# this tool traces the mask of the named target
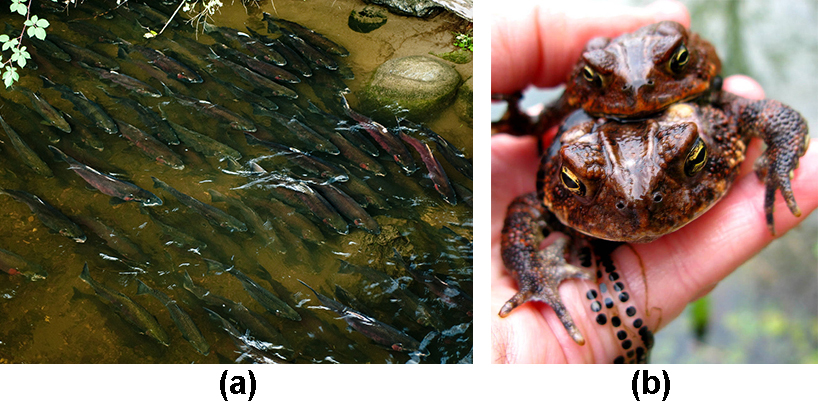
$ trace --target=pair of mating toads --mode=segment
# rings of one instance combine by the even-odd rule
[[[590,41],[570,74],[565,92],[535,120],[517,109],[518,94],[510,97],[508,114],[492,129],[513,134],[540,134],[559,123],[559,131],[541,159],[535,193],[517,197],[509,207],[502,232],[502,256],[505,266],[517,282],[520,291],[501,307],[500,316],[505,317],[516,307],[531,300],[543,301],[553,308],[572,338],[581,345],[585,342],[557,292],[558,285],[567,278],[596,279],[594,271],[567,263],[566,256],[582,256],[582,248],[590,247],[596,256],[609,254],[597,247],[599,239],[617,242],[648,242],[683,227],[713,206],[727,191],[738,174],[750,137],[760,137],[768,147],[755,163],[756,174],[767,185],[764,205],[768,229],[775,235],[773,212],[776,190],[780,191],[793,215],[801,215],[790,186],[791,175],[809,145],[807,122],[798,112],[775,100],[749,100],[721,90],[721,63],[712,45],[676,22],[664,21],[615,38],[597,38]],[[548,230],[567,234],[541,251],[539,245]],[[596,298],[596,291],[589,291],[589,299]],[[642,335],[649,349],[650,338]]]

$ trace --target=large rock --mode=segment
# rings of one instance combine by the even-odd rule
[[[469,127],[473,127],[473,75],[461,85],[458,90],[454,105],[456,111],[460,119],[467,123]]]
[[[366,0],[366,2],[386,7],[392,12],[399,15],[420,17],[425,18],[432,17],[444,9],[438,4],[431,0]]]
[[[417,55],[389,60],[380,66],[362,92],[362,99],[367,105],[368,109],[375,110],[385,106],[392,106],[396,104],[408,110],[408,117],[421,120],[431,112],[440,110],[448,106],[454,98],[455,92],[460,82],[460,76],[458,72],[443,61],[434,57],[423,55]]]

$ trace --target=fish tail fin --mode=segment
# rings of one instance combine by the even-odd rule
[[[213,202],[222,202],[226,201],[226,196],[217,191],[213,189],[208,189],[207,191],[211,198],[212,203]]]
[[[129,55],[131,52],[131,43],[121,38],[117,38],[113,43],[118,45],[117,54],[119,58],[125,59],[129,59]]]
[[[209,34],[215,31],[217,31],[216,27],[215,27],[211,24],[210,24],[205,21],[205,22],[202,23],[202,28],[203,32]]]
[[[43,87],[48,88],[55,87],[58,85],[55,83],[50,79],[44,75],[40,75],[40,76],[43,81]]]
[[[175,93],[163,82],[161,82],[162,85],[167,96],[175,96]]]
[[[303,281],[299,279],[297,279],[298,281],[309,289],[317,296],[319,295],[318,292],[306,283]]]
[[[245,132],[245,138],[248,145],[257,145],[262,144],[258,141],[260,140],[254,136],[250,134]]]
[[[342,106],[345,112],[349,114],[349,113],[351,110],[351,108],[344,94],[340,94],[340,98],[342,102]]]
[[[183,284],[182,282],[184,289],[188,289],[194,286],[193,280],[192,279],[186,270],[184,271]]]
[[[138,278],[137,280],[138,286],[137,285],[137,290],[136,295],[149,294],[150,292],[150,288],[140,280]]]
[[[79,276],[80,279],[88,283],[90,283],[91,278],[90,277],[90,273],[89,268],[86,262],[80,275]]]
[[[71,163],[72,158],[59,149],[52,145],[47,145],[48,148],[57,159],[70,163]]]
[[[154,184],[154,188],[164,188],[162,187],[166,184],[160,180],[155,177],[152,176],[151,179],[153,180]]]

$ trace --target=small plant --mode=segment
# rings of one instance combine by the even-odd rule
[[[467,33],[456,33],[454,45],[468,51],[473,52],[473,34],[471,30]]]
[[[24,68],[31,56],[27,51],[27,47],[22,45],[22,40],[25,35],[43,40],[46,38],[46,29],[50,25],[48,21],[30,13],[30,9],[34,0],[30,0],[26,6],[26,0],[12,0],[10,7],[11,12],[25,16],[24,27],[19,36],[13,38],[6,34],[0,35],[0,52],[11,51],[11,55],[7,60],[3,60],[3,53],[0,53],[0,67],[3,71],[2,76],[2,80],[7,88],[20,79],[15,64],[21,68]],[[58,0],[52,0],[54,3]]]

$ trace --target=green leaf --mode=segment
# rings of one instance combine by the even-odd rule
[[[50,26],[50,23],[45,19],[41,19],[37,21],[36,25],[39,27],[44,29]]]
[[[4,43],[3,43],[2,47],[0,50],[4,51],[14,47],[18,44],[17,38],[14,38],[9,41]]]
[[[11,66],[7,66],[5,71],[2,76],[4,83],[7,88],[11,86],[13,83],[19,79],[19,75],[17,73],[15,68]]]
[[[29,37],[34,37],[36,33],[36,28],[37,27],[31,26],[30,27],[26,29],[26,32]]]
[[[14,2],[10,7],[11,12],[16,12],[21,15],[25,16],[28,10],[24,3],[20,3]]]
[[[10,39],[10,38],[8,35],[4,34],[1,35],[0,36],[0,43],[4,43],[9,41]]]

